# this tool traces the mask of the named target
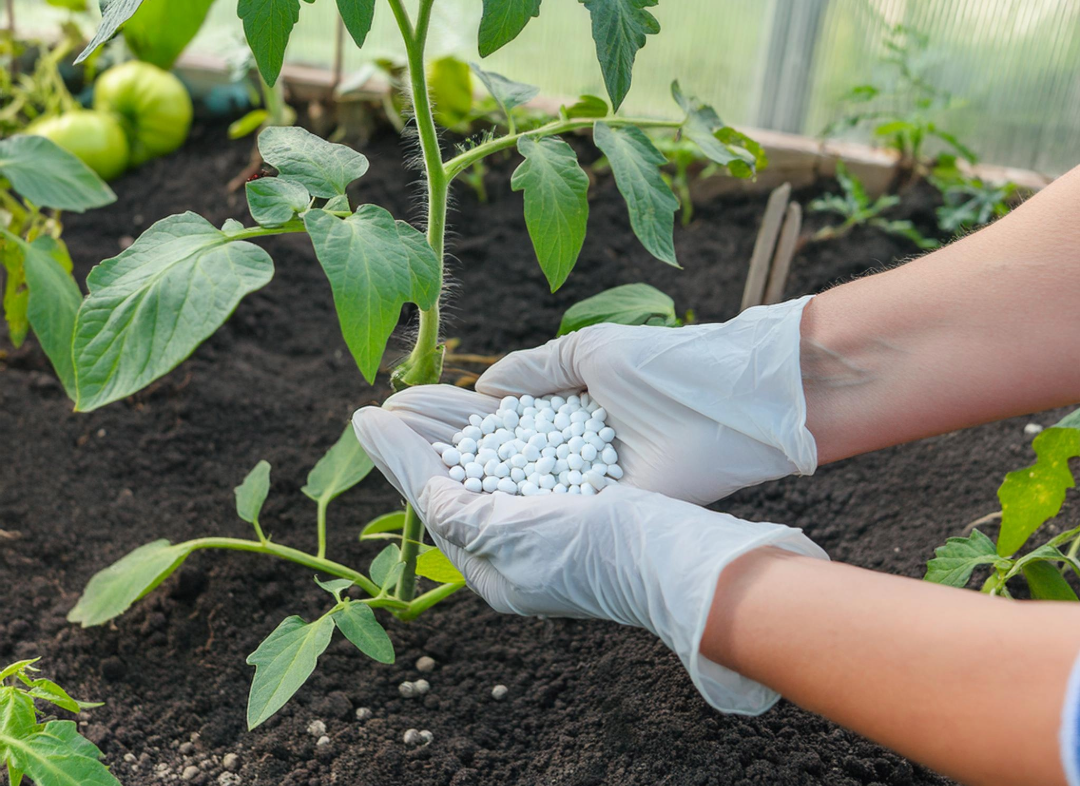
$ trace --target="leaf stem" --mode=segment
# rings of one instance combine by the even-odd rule
[[[371,596],[377,597],[381,589],[366,576],[350,568],[322,557],[318,557],[295,549],[270,542],[262,543],[252,540],[222,537],[207,537],[189,541],[185,545],[192,550],[213,548],[234,550],[265,554],[288,560],[312,569],[352,580]]]
[[[327,543],[326,535],[327,511],[328,501],[324,497],[318,502],[317,513],[318,548],[317,555],[319,559],[325,558]]]
[[[543,138],[573,130],[592,127],[598,120],[613,126],[631,125],[656,128],[680,128],[684,121],[664,120],[641,118],[608,117],[564,120],[557,120],[530,130],[505,135],[481,144],[460,154],[446,162],[445,167],[447,178],[451,181],[476,162],[496,152],[515,146],[520,138],[525,137]]]
[[[464,587],[464,582],[456,582],[441,585],[413,599],[404,610],[395,612],[399,619],[403,621],[411,621],[430,608]]]

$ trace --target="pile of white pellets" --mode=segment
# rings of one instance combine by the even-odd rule
[[[453,444],[435,443],[434,447],[449,470],[450,478],[463,483],[469,491],[529,496],[559,493],[591,495],[623,477],[614,442],[615,430],[606,424],[607,412],[585,392],[579,395],[540,397],[528,396],[502,398],[498,411],[487,416],[471,415],[467,426],[453,436]]]

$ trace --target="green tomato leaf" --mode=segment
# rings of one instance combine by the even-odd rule
[[[177,366],[228,319],[241,299],[271,281],[274,263],[263,249],[249,242],[235,241],[198,215],[190,212],[157,221],[129,249],[93,268],[86,281],[90,291],[78,314],[75,330],[74,357],[78,411],[89,411],[130,395]]]
[[[406,302],[416,303],[421,309],[430,308],[437,300],[441,284],[439,261],[421,234],[407,223],[394,220],[390,213],[378,206],[366,205],[344,220],[322,210],[309,210],[303,218],[314,245],[317,256],[330,282],[343,335],[359,368],[366,379],[373,384],[388,340],[399,320],[402,305]]]
[[[263,227],[276,227],[284,225],[297,214],[307,209],[310,202],[310,197],[306,188],[299,183],[282,177],[264,177],[246,183],[246,192],[249,209],[253,218]]]
[[[187,543],[173,545],[167,540],[161,539],[137,548],[112,565],[95,574],[90,580],[76,604],[67,617],[68,621],[86,627],[99,625],[123,613],[135,602],[153,590],[174,572],[194,549]]]
[[[359,537],[360,540],[371,539],[371,536],[384,533],[397,531],[403,529],[405,521],[405,511],[395,511],[380,516],[374,519],[364,526]]]
[[[676,79],[671,87],[673,97],[687,115],[682,130],[686,137],[693,141],[709,159],[723,166],[728,166],[739,161],[752,172],[757,160],[756,156],[748,150],[735,144],[723,142],[716,134],[726,127],[712,107],[695,98],[684,95]]]
[[[400,548],[395,544],[390,544],[381,551],[372,562],[369,569],[369,574],[372,581],[381,587],[386,586],[387,580],[392,574],[392,570],[396,565],[401,564]]]
[[[966,586],[975,567],[982,564],[1006,564],[998,554],[992,540],[975,528],[969,538],[959,537],[948,538],[945,544],[935,550],[935,558],[928,561],[924,580],[959,588]]]
[[[10,753],[15,754],[20,766],[34,781],[37,786],[121,786],[99,759],[102,754],[92,743],[78,735],[75,723],[70,721],[54,721],[45,725],[43,729],[23,739],[0,738],[0,742],[6,742]]]
[[[481,57],[487,57],[517,37],[531,19],[539,16],[541,0],[483,0],[483,8],[478,37],[478,49]]]
[[[247,475],[241,485],[234,488],[237,514],[242,520],[252,524],[258,523],[260,511],[269,493],[271,464],[262,459]]]
[[[101,706],[103,703],[83,702],[75,700],[53,681],[42,678],[26,682],[29,688],[27,692],[30,696],[48,702],[71,712],[76,713],[84,709]]]
[[[728,125],[715,131],[713,136],[730,150],[739,149],[738,158],[729,162],[727,167],[730,174],[743,180],[751,177],[768,166],[768,159],[764,149],[759,143]]]
[[[589,179],[579,165],[575,152],[565,141],[552,137],[535,140],[528,137],[520,137],[517,148],[525,160],[512,175],[511,183],[513,191],[524,191],[524,209],[526,222],[537,258],[553,293],[563,284],[576,263],[584,242],[589,211],[588,198]]]
[[[299,127],[288,126],[284,127],[270,127],[263,130],[258,137],[258,147],[265,161],[276,168],[283,178],[302,184],[313,197],[330,198],[344,193],[348,185],[365,174],[370,166],[366,157],[347,146],[329,142]]]
[[[473,105],[473,90],[470,66],[452,55],[432,61],[427,68],[430,98],[434,106],[434,119],[443,127],[453,129],[462,126],[469,118]]]
[[[100,0],[102,19],[95,34],[89,43],[75,60],[75,64],[79,64],[91,55],[101,44],[110,39],[125,22],[132,17],[139,8],[143,0]]]
[[[1066,491],[1076,485],[1069,467],[1069,459],[1080,456],[1080,430],[1069,428],[1051,428],[1043,431],[1033,440],[1033,447],[1038,458],[1036,464],[1024,469],[1008,473],[997,494],[1002,506],[1002,523],[996,552],[1002,556],[1013,555],[1045,521],[1057,515],[1064,501]]]
[[[25,737],[32,733],[36,724],[36,713],[32,698],[27,693],[12,687],[0,687],[0,753],[4,746],[2,737]]]
[[[322,581],[318,577],[314,577],[315,583],[321,588],[334,596],[337,601],[341,603],[341,593],[355,583],[350,579],[342,578],[326,581]]]
[[[280,73],[286,48],[293,28],[299,19],[300,7],[299,0],[238,0],[237,13],[242,20],[246,38],[253,53],[260,72],[269,86],[274,86]]]
[[[28,135],[18,135],[0,141],[0,175],[10,181],[13,189],[23,197],[37,206],[79,212],[116,202],[115,193],[95,172],[74,155],[45,137]]]
[[[645,46],[647,35],[659,33],[660,25],[646,8],[657,6],[659,0],[580,0],[590,12],[592,24],[592,35],[607,90],[614,109],[618,109],[630,88],[633,67],[637,52]]]
[[[564,107],[563,111],[567,119],[583,119],[602,118],[610,115],[610,109],[604,99],[593,95],[581,95],[577,102],[568,107]]]
[[[539,87],[534,86],[508,79],[500,74],[484,70],[475,63],[470,63],[470,67],[494,99],[508,119],[510,110],[522,105],[533,99],[539,92]]]
[[[610,163],[616,183],[626,202],[633,230],[646,249],[657,258],[679,268],[674,248],[674,215],[679,206],[679,201],[661,175],[660,167],[666,163],[666,159],[639,128],[632,126],[613,127],[601,121],[594,125],[594,139],[597,146],[605,155]]]
[[[674,302],[670,297],[652,286],[641,283],[633,283],[612,288],[572,305],[564,314],[557,335],[561,336],[591,325],[603,323],[612,323],[628,325],[640,325],[649,324],[673,327],[678,325]]]
[[[144,0],[142,5],[123,27],[124,39],[134,55],[140,60],[151,63],[165,70],[171,69],[177,58],[198,32],[206,18],[213,0],[185,0],[179,3],[172,0]]]
[[[334,623],[343,634],[362,652],[378,662],[390,664],[394,662],[395,656],[393,645],[385,630],[378,622],[372,609],[364,603],[351,602],[343,609],[333,615]]]
[[[1056,428],[1067,428],[1080,429],[1080,409],[1078,409],[1067,415],[1054,426]]]
[[[1023,565],[1022,571],[1034,598],[1040,600],[1077,601],[1080,600],[1061,572],[1053,562],[1040,560],[1029,562]]]
[[[40,236],[31,244],[5,230],[0,229],[4,238],[21,249],[27,293],[26,315],[69,397],[75,399],[76,390],[72,356],[72,343],[76,316],[82,301],[82,294],[70,273],[71,262],[66,249],[61,242],[47,235]]]
[[[372,25],[375,5],[375,0],[337,0],[338,10],[346,28],[355,42],[357,48],[362,48]]]
[[[248,730],[254,729],[280,709],[304,684],[316,667],[318,658],[329,645],[335,627],[331,617],[323,617],[309,625],[297,615],[284,619],[247,659],[247,664],[257,667],[250,690],[247,712]]]
[[[430,579],[440,583],[465,583],[465,578],[445,555],[435,547],[419,555],[416,561],[416,574]]]
[[[22,660],[11,664],[0,671],[0,682],[25,670],[41,660],[41,656],[36,658]],[[35,668],[30,670],[36,671]]]
[[[300,491],[313,500],[322,504],[328,503],[345,491],[358,483],[370,473],[375,466],[360,444],[351,425],[345,428],[337,441],[308,474],[307,483]]]

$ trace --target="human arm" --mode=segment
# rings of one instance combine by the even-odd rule
[[[1080,211],[1080,168],[1073,169],[999,221],[950,245],[894,269],[844,284],[815,297],[803,312],[801,353],[808,428],[816,439],[818,462],[823,464],[876,449],[995,420],[1080,402]]]
[[[714,601],[701,644],[701,655],[773,688],[792,701],[969,785],[1065,784],[1057,746],[1062,704],[1070,670],[1080,651],[1080,609],[1068,603],[1011,601],[834,563],[812,560],[764,547],[739,558],[720,574]]]

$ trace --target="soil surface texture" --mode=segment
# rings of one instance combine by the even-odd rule
[[[410,625],[384,618],[397,650],[396,665],[376,665],[337,635],[310,681],[278,715],[249,734],[244,711],[251,672],[244,658],[288,614],[311,619],[325,611],[328,597],[299,565],[236,552],[198,552],[166,583],[111,624],[83,630],[64,620],[90,576],[144,542],[214,535],[251,536],[235,513],[232,489],[261,458],[273,464],[272,490],[261,520],[276,541],[314,551],[315,505],[299,492],[309,469],[338,436],[354,409],[387,397],[386,376],[369,388],[357,372],[338,329],[329,286],[304,235],[266,240],[278,270],[271,284],[244,300],[228,323],[180,367],[142,393],[89,414],[75,414],[33,338],[17,351],[0,332],[0,661],[42,656],[44,673],[78,697],[108,702],[78,718],[125,786],[171,783],[288,786],[585,786],[926,785],[949,781],[787,702],[758,718],[718,715],[698,696],[676,658],[646,632],[595,622],[529,619],[498,615],[466,590]],[[698,206],[694,222],[675,236],[683,271],[652,259],[630,232],[625,206],[608,174],[599,177],[592,193],[589,234],[577,268],[561,291],[550,294],[525,230],[521,196],[508,188],[513,157],[492,166],[487,205],[462,185],[455,188],[445,335],[460,340],[460,352],[490,354],[533,346],[552,337],[568,305],[616,284],[645,281],[667,292],[700,322],[735,316],[766,195],[725,197]],[[1049,413],[969,430],[823,467],[815,477],[783,480],[741,492],[716,506],[737,516],[802,526],[835,560],[918,578],[933,548],[997,506],[995,492],[1005,473],[1033,462],[1025,423],[1053,424],[1062,413]],[[219,225],[229,216],[250,223],[242,193],[227,195],[224,185],[246,164],[250,142],[228,142],[222,126],[199,127],[185,149],[133,172],[114,184],[120,201],[106,209],[66,219],[78,280],[161,217],[191,209]],[[908,242],[867,228],[839,241],[804,246],[794,263],[788,295],[811,293],[918,253]],[[412,145],[386,133],[365,146],[372,170],[352,187],[353,202],[382,204],[400,218],[419,218],[419,174],[402,166]],[[330,506],[330,557],[364,569],[383,544],[356,540],[361,525],[400,503],[377,471]],[[919,191],[895,213],[931,230],[934,201]],[[397,686],[424,677],[431,685],[425,696],[403,699]],[[428,744],[405,744],[408,729],[431,731]],[[1080,506],[1071,502],[1059,522],[1080,525]],[[434,671],[420,673],[414,666],[421,655],[435,659]],[[804,204],[834,182],[795,196]],[[502,701],[491,695],[496,684],[508,688]]]

